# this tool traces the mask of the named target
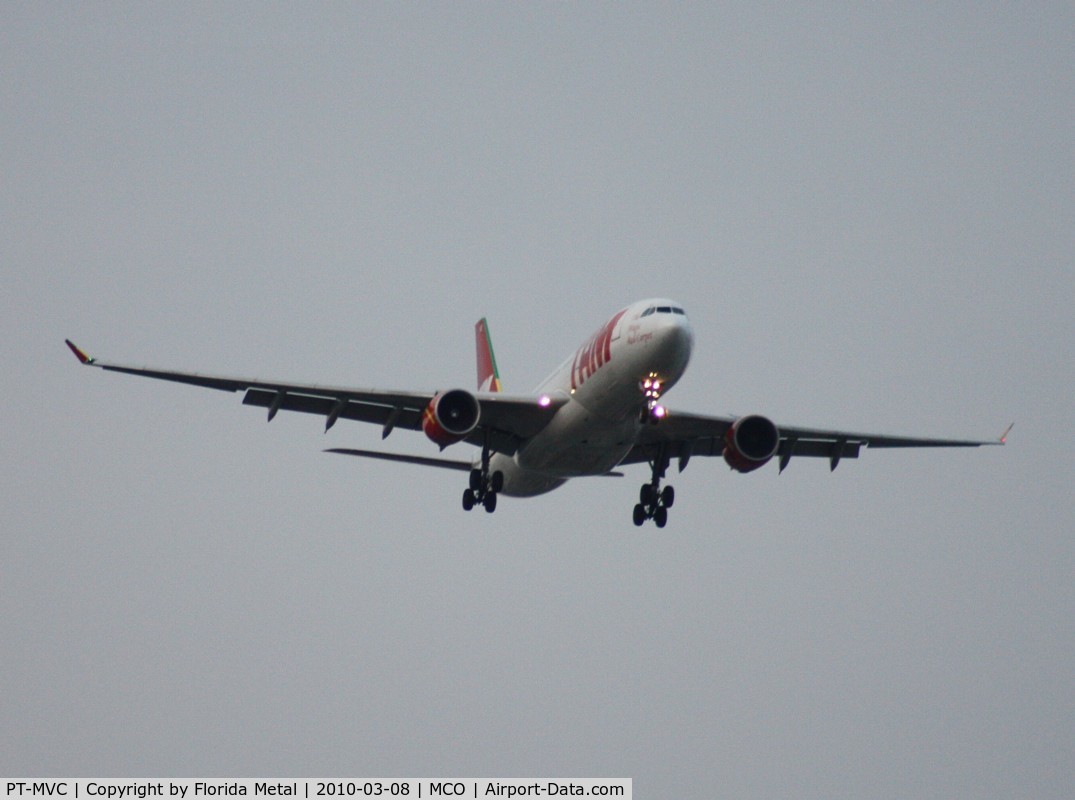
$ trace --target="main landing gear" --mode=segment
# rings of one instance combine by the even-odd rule
[[[636,527],[644,524],[646,520],[652,519],[658,528],[662,528],[666,526],[668,515],[668,509],[672,507],[675,497],[674,489],[671,485],[660,488],[660,481],[665,475],[669,463],[669,459],[663,446],[657,456],[651,460],[652,476],[651,482],[642,485],[640,492],[640,502],[635,505],[633,512],[633,520]]]
[[[470,486],[463,492],[462,503],[464,510],[469,511],[476,505],[482,505],[488,513],[494,513],[497,503],[497,497],[503,486],[503,473],[497,470],[490,475],[486,471],[476,468],[470,471]]]
[[[504,481],[504,473],[498,470],[490,474],[489,467],[490,452],[487,444],[483,449],[481,467],[472,469],[469,478],[469,486],[464,492],[462,498],[462,505],[465,512],[473,509],[475,505],[482,505],[488,513],[493,513],[496,509],[498,493],[502,490]]]

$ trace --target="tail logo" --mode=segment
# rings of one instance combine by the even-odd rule
[[[496,363],[486,318],[482,318],[475,324],[476,340],[477,376],[478,392],[498,392],[503,391]]]

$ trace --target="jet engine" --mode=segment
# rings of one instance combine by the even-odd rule
[[[731,468],[741,473],[745,473],[761,467],[773,457],[778,449],[780,438],[776,425],[768,418],[758,415],[749,415],[737,419],[727,430],[724,437],[725,447],[723,455],[725,460]]]
[[[432,398],[422,415],[422,428],[427,437],[439,445],[441,449],[462,440],[476,428],[480,415],[480,404],[474,395],[462,389],[455,389],[439,393]]]

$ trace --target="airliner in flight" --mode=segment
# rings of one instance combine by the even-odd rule
[[[1004,444],[1008,431],[998,439],[982,441],[909,437],[783,426],[760,414],[731,417],[668,411],[660,400],[683,376],[691,355],[694,335],[683,307],[670,299],[643,299],[615,313],[530,394],[518,395],[503,393],[486,319],[476,322],[477,390],[399,391],[308,385],[205,375],[111,364],[90,357],[68,339],[66,343],[81,363],[107,370],[234,392],[244,390],[243,404],[265,408],[270,422],[281,409],[323,416],[326,431],[342,418],[381,425],[382,440],[398,429],[420,430],[441,449],[462,441],[480,448],[480,456],[457,460],[360,449],[331,448],[328,452],[461,470],[469,473],[461,504],[468,511],[478,505],[493,513],[499,495],[526,497],[547,493],[575,477],[622,475],[617,469],[631,464],[647,464],[651,479],[641,486],[632,521],[640,526],[652,518],[657,527],[664,527],[675,498],[673,486],[661,484],[673,459],[681,472],[693,457],[720,456],[734,472],[748,473],[775,459],[781,472],[797,457],[825,458],[833,470],[844,459],[857,458],[862,448],[928,447],[973,447]]]

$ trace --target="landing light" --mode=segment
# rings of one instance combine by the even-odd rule
[[[655,401],[661,396],[661,384],[659,380],[646,379],[643,383],[643,393],[645,397]]]
[[[542,395],[538,401],[539,407],[546,408],[551,405],[551,397],[547,395]]]
[[[661,396],[662,382],[657,372],[650,372],[646,378],[641,383],[641,388],[645,397],[654,401]]]

